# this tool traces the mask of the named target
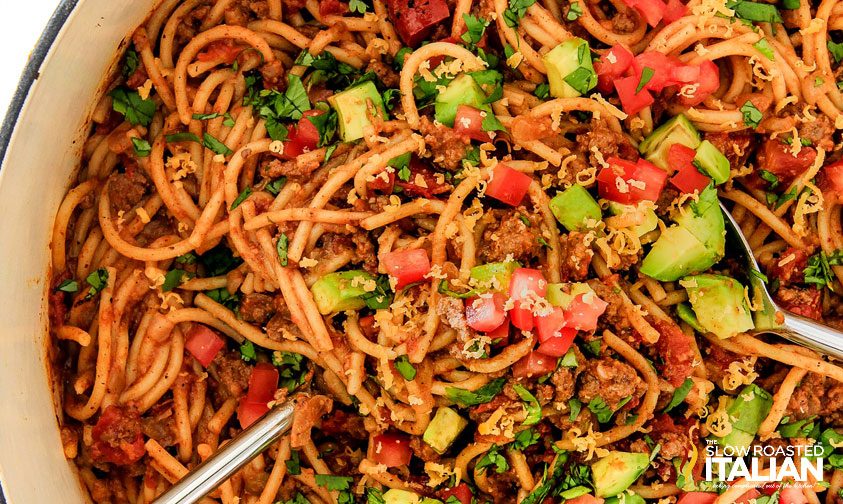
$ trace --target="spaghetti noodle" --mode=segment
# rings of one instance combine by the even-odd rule
[[[835,42],[843,14],[835,0],[766,2],[711,0],[540,1],[528,0],[164,0],[135,34],[94,115],[78,178],[58,210],[52,236],[52,279],[49,299],[53,360],[64,386],[60,419],[64,447],[95,502],[146,504],[280,401],[296,401],[293,430],[202,501],[239,503],[572,502],[748,502],[761,497],[760,481],[714,482],[702,479],[706,441],[731,444],[738,429],[748,443],[823,444],[829,484],[784,482],[766,502],[841,502],[840,430],[843,426],[843,369],[823,357],[753,331],[749,277],[762,277],[785,310],[843,327],[843,255],[840,69],[843,43]],[[724,251],[718,191],[747,235],[764,272],[744,272]]]

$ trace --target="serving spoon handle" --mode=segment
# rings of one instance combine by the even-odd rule
[[[274,407],[260,419],[244,430],[207,459],[192,470],[163,494],[153,501],[154,504],[194,504],[215,489],[242,467],[280,438],[292,425],[294,405],[290,400]]]
[[[795,343],[843,361],[843,351],[841,347],[843,343],[843,332],[796,314],[781,312],[785,315],[781,327],[767,330]]]

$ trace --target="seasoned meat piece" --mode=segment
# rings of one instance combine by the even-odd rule
[[[286,84],[286,72],[282,62],[279,60],[272,61],[274,62],[264,64],[260,68],[260,72],[263,79],[263,84],[265,89],[283,90]]]
[[[340,409],[335,409],[322,420],[322,424],[320,432],[326,435],[333,436],[338,435],[349,436],[355,439],[362,440],[368,439],[369,434],[365,427],[364,418],[356,414],[347,412]]]
[[[583,372],[579,378],[579,385],[578,398],[583,404],[587,404],[592,400],[598,397],[602,398],[612,410],[616,410],[620,402],[627,397],[632,397],[630,404],[635,405],[639,397],[646,391],[646,385],[630,365],[608,357],[604,357],[599,359],[587,361],[583,366]]]
[[[564,367],[558,367],[556,371],[554,371],[550,378],[550,382],[555,386],[554,400],[558,402],[566,402],[573,397],[575,390],[575,383],[576,377],[572,369]]]
[[[282,160],[271,156],[267,161],[262,164],[260,168],[261,175],[266,178],[274,179],[281,176],[296,177],[303,177],[309,175],[320,166],[320,160],[305,161],[305,158],[298,157],[291,160]]]
[[[177,443],[177,438],[172,401],[168,401],[154,407],[150,415],[144,416],[141,420],[141,428],[144,435],[155,440],[164,447],[173,446]]]
[[[666,217],[669,213],[670,206],[680,197],[680,192],[670,185],[666,185],[659,196],[658,200],[656,202],[655,212],[661,217]]]
[[[774,295],[776,301],[782,308],[791,312],[816,320],[820,320],[822,313],[822,291],[814,288],[804,288],[789,286],[781,286]]]
[[[211,364],[211,370],[216,372],[216,377],[218,381],[216,391],[223,400],[231,398],[237,398],[241,396],[247,388],[251,370],[249,366],[245,364],[237,352],[223,350],[217,354]]]
[[[817,415],[825,422],[836,427],[843,426],[843,383],[814,373],[808,373],[795,390],[791,398],[785,415],[798,420]]]
[[[151,185],[150,181],[145,177],[140,170],[127,170],[126,173],[114,175],[111,180],[108,187],[111,206],[113,212],[126,211],[131,209],[140,202],[147,193]]]
[[[675,387],[679,387],[687,377],[691,375],[694,356],[692,346],[691,337],[686,334],[672,321],[651,317],[650,321],[652,326],[659,332],[660,336],[655,346],[662,363],[659,367],[662,376]]]
[[[561,276],[563,281],[579,281],[584,280],[587,276],[592,257],[594,253],[588,245],[586,245],[587,235],[584,233],[573,231],[568,234],[560,237],[560,244],[561,248],[560,253],[562,257]]]
[[[267,323],[271,317],[275,314],[275,306],[273,297],[262,293],[253,293],[244,295],[239,307],[238,313],[244,321],[261,326]]]
[[[633,161],[638,159],[638,150],[632,144],[626,136],[601,125],[583,134],[577,135],[577,141],[584,151],[588,152],[589,160],[592,166],[600,166],[600,161],[593,151],[596,150],[604,160],[614,156]]]
[[[127,78],[126,82],[126,86],[132,89],[136,90],[140,87],[144,85],[148,79],[148,76],[142,61],[138,61],[138,65],[134,72]]]
[[[443,296],[438,299],[436,307],[437,312],[448,326],[457,331],[460,350],[465,343],[472,338],[473,331],[468,327],[465,315],[464,306],[462,300],[453,297]]]
[[[378,59],[371,59],[365,71],[368,71],[374,72],[383,84],[388,88],[397,88],[399,85],[399,75],[389,66]]]
[[[621,9],[611,17],[613,27],[615,32],[620,33],[630,33],[636,28],[636,16],[628,9]]]
[[[441,166],[450,171],[455,171],[461,168],[463,160],[470,146],[470,140],[468,136],[455,132],[454,130],[443,125],[436,125],[424,116],[422,116],[419,129],[429,150],[433,155],[433,162]]]
[[[265,329],[268,337],[277,341],[281,341],[285,339],[290,339],[301,338],[301,332],[292,320],[291,313],[284,300],[283,295],[279,294],[274,298],[275,308],[275,313],[266,325]]]
[[[833,135],[835,128],[831,119],[827,115],[821,114],[816,116],[813,120],[805,122],[799,122],[797,129],[801,139],[810,141],[811,145],[826,151],[831,151],[835,145]]]
[[[711,132],[705,133],[705,139],[712,143],[720,152],[724,154],[729,161],[731,169],[738,169],[745,164],[751,152],[751,147],[753,137],[751,133],[743,131],[725,133],[717,132]]]
[[[140,460],[146,452],[144,446],[140,420],[138,412],[134,407],[111,405],[104,410],[92,431],[93,444],[91,453],[93,460],[97,462],[106,462],[118,465],[128,465]]]
[[[708,348],[708,354],[704,356],[703,360],[709,380],[718,385],[722,384],[731,363],[739,361],[743,358],[739,355],[725,350],[717,346],[711,345]]]
[[[626,306],[623,300],[616,290],[618,279],[617,274],[602,280],[590,280],[588,284],[599,298],[608,303],[608,305],[603,315],[599,317],[597,328],[595,333],[600,334],[603,330],[608,329],[636,348],[640,343],[640,338],[636,334],[630,322]]]
[[[298,11],[302,9],[306,4],[306,0],[282,0],[283,6],[283,12],[288,13],[293,13]]]
[[[527,212],[523,206],[513,210],[494,210],[488,214],[496,219],[484,230],[482,240],[483,245],[480,251],[481,260],[486,263],[504,261],[509,256],[526,264],[539,255],[542,247],[538,240],[541,236],[540,219],[537,215]],[[522,217],[529,221],[529,226],[523,221]]]
[[[776,258],[768,269],[768,273],[769,277],[778,279],[781,286],[787,286],[793,283],[800,283],[804,281],[804,270],[807,266],[808,256],[806,252],[800,249],[789,247]]]
[[[409,445],[414,455],[422,460],[426,462],[439,462],[443,456],[439,454],[418,436],[412,436],[410,439]]]
[[[659,455],[663,460],[669,462],[678,456],[685,460],[691,447],[691,440],[688,435],[689,426],[681,424],[677,424],[673,418],[666,414],[661,414],[649,422],[649,426],[651,429],[650,436],[654,443],[661,444],[661,449]]]

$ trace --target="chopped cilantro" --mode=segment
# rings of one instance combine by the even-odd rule
[[[727,7],[734,10],[736,18],[753,22],[780,23],[783,21],[780,14],[775,6],[770,4],[765,4],[744,0],[727,2]]]
[[[470,47],[474,47],[480,42],[484,34],[485,30],[489,25],[490,21],[467,14],[463,14],[463,19],[465,22],[466,28],[466,32],[461,35],[461,40],[466,43]]]
[[[545,100],[549,97],[549,83],[542,83],[535,87],[534,95],[540,99]]]
[[[153,100],[149,99],[142,99],[137,91],[133,91],[127,88],[121,87],[117,87],[108,94],[112,97],[112,107],[114,111],[123,115],[127,121],[134,125],[140,125],[147,126],[149,125],[156,110],[156,106]]]
[[[304,383],[307,375],[307,370],[304,364],[304,356],[296,353],[284,351],[277,351],[272,353],[272,364],[279,368],[279,386],[286,388],[289,392],[293,392],[296,388]]]
[[[129,48],[126,52],[123,60],[123,64],[121,69],[121,73],[124,78],[128,78],[135,73],[140,63],[140,58],[138,52],[133,48]]]
[[[104,268],[99,268],[91,273],[86,277],[86,281],[89,286],[89,289],[85,299],[89,299],[91,298],[104,289],[107,284],[109,276],[108,271]]]
[[[521,431],[516,434],[510,447],[515,450],[523,450],[537,443],[540,439],[540,434],[531,428]]]
[[[537,0],[510,0],[508,6],[503,15],[507,26],[512,28],[517,27],[524,16],[528,8],[534,4]]]
[[[775,61],[775,57],[774,52],[772,48],[766,38],[762,38],[757,42],[752,45],[770,61]]]
[[[67,293],[73,293],[78,291],[79,287],[78,282],[72,279],[66,279],[57,286],[56,290]]]
[[[407,355],[401,355],[394,360],[394,365],[399,374],[407,381],[412,381],[415,377],[417,373],[415,367],[411,364]]]
[[[180,285],[184,278],[188,274],[185,270],[179,269],[174,269],[169,271],[165,274],[165,278],[164,282],[161,287],[163,292],[168,292],[173,290]]]
[[[675,389],[672,397],[669,403],[664,410],[665,413],[669,412],[683,402],[692,387],[694,382],[690,378],[686,378],[684,382],[680,386]]]
[[[368,6],[361,0],[350,0],[349,5],[349,10],[353,13],[363,14],[367,12]]]
[[[387,275],[380,275],[376,281],[376,287],[374,291],[368,292],[361,297],[365,302],[368,308],[376,310],[387,308],[392,302],[393,297],[389,280]]]
[[[209,149],[216,154],[221,155],[230,155],[233,151],[226,146],[225,144],[206,132],[203,135],[203,146]]]
[[[189,142],[193,142],[200,143],[199,137],[192,133],[188,132],[182,132],[178,133],[165,135],[165,140],[169,143]]]
[[[289,459],[285,463],[287,470],[290,475],[301,475],[300,456],[298,450],[292,450]]]
[[[241,355],[241,359],[246,362],[255,362],[257,358],[256,351],[254,345],[251,341],[247,340],[239,346],[239,350]]]
[[[493,444],[483,457],[480,458],[475,467],[476,470],[481,471],[485,471],[490,467],[494,467],[496,473],[501,474],[509,469],[509,465],[504,455],[500,452],[500,448],[495,444]]]
[[[831,266],[843,265],[843,250],[838,250],[828,256],[822,251],[810,257],[807,265],[804,271],[804,282],[814,286],[819,289],[826,286],[833,291],[833,274]]]
[[[763,118],[763,115],[755,106],[749,99],[744,104],[740,109],[743,115],[743,120],[745,124],[753,128],[753,129],[757,128],[760,122]]]
[[[542,418],[542,409],[535,396],[520,384],[516,384],[512,387],[525,404],[524,405],[527,415],[522,425],[536,425]]]
[[[582,16],[583,12],[579,2],[575,1],[570,3],[570,7],[566,16],[567,21],[574,21],[578,19]]]
[[[446,387],[446,394],[449,399],[463,406],[471,406],[488,403],[496,397],[502,389],[506,380],[503,378],[499,378],[490,382],[474,391],[470,391],[454,387]]]
[[[573,423],[579,415],[582,408],[582,402],[575,398],[573,398],[568,401],[569,411],[570,409],[569,420]]]
[[[283,188],[287,181],[286,177],[282,176],[267,183],[263,190],[265,190],[274,196],[277,196],[281,189]]]
[[[148,157],[151,151],[151,146],[149,142],[145,139],[137,137],[132,137],[133,150],[135,155],[139,157]]]
[[[636,94],[640,92],[644,87],[652,78],[655,72],[652,68],[644,66],[642,70],[641,76],[638,84],[636,88]]]
[[[843,43],[836,43],[830,40],[827,42],[827,47],[835,62],[835,63],[839,63],[843,58]]]
[[[286,267],[288,264],[288,238],[286,234],[282,233],[278,238],[276,244],[276,251],[281,265]]]
[[[232,211],[236,208],[251,195],[253,191],[252,191],[251,187],[246,187],[238,196],[231,205],[229,210]]]

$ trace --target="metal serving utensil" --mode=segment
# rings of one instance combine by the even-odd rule
[[[192,504],[197,502],[215,489],[242,467],[280,438],[292,425],[294,405],[290,399],[283,403],[274,407],[260,419],[244,430],[156,499],[153,504]]]
[[[751,269],[760,272],[758,264],[744,234],[730,212],[721,201],[720,206],[723,213],[727,234],[737,248],[736,252],[742,253],[750,270],[748,275],[753,293],[755,306],[761,303],[763,309],[755,312],[755,328],[752,334],[773,333],[792,342],[838,359],[843,360],[843,332],[816,322],[808,318],[782,310],[776,304],[760,276],[751,274]]]

